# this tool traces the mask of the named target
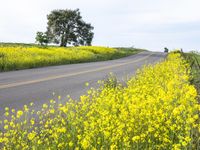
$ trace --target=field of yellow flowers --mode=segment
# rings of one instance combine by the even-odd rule
[[[73,100],[69,97],[69,101],[64,104],[59,103],[60,97],[56,100],[50,100],[50,104],[43,104],[42,110],[37,112],[33,110],[34,104],[32,103],[28,106],[24,106],[24,110],[17,110],[9,108],[5,108],[5,118],[1,123],[4,129],[0,133],[0,147],[3,149],[29,150],[28,149],[38,150],[49,149],[55,150],[86,149],[92,150],[99,149],[109,149],[113,150],[118,149],[142,150],[149,149],[172,149],[176,150],[183,149],[195,150],[200,148],[199,141],[199,133],[200,129],[199,122],[199,114],[200,107],[196,100],[197,92],[193,85],[189,83],[190,75],[190,70],[189,66],[179,53],[170,53],[165,61],[159,63],[153,66],[147,66],[137,72],[136,76],[129,80],[126,87],[116,84],[112,78],[102,84],[99,89],[92,89],[88,91],[88,95],[81,96],[79,101]]]
[[[67,48],[55,47],[56,46],[48,47],[43,47],[32,45],[34,46],[14,45],[1,45],[0,43],[0,72],[3,71],[15,70],[31,68],[47,66],[56,65],[67,64],[85,62],[94,61],[107,60],[114,59],[130,55],[139,52],[139,50],[127,50],[111,48],[103,47],[91,46],[71,47]]]

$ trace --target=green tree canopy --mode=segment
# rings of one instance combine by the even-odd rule
[[[47,44],[48,42],[48,38],[46,34],[46,33],[41,32],[37,32],[36,34],[36,38],[35,38],[37,43],[41,44],[39,45]]]
[[[169,50],[166,46],[164,49],[165,54],[166,53],[170,52],[169,51]]]
[[[80,13],[79,9],[74,10],[66,9],[64,10],[55,10],[53,11],[48,15],[47,16],[48,21],[47,32],[46,32],[50,41],[57,44],[61,44],[59,45],[62,46],[66,47],[67,45],[68,44],[77,46],[80,45],[91,45],[94,33],[92,32],[93,28],[91,25],[91,24],[84,22],[80,14]]]

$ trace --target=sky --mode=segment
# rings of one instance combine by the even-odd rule
[[[154,51],[163,51],[165,47],[172,49],[179,49],[181,48],[185,51],[196,50],[200,50],[200,0],[0,0],[0,42],[11,42],[30,43],[34,43],[37,30],[38,31],[46,31],[47,21],[46,17],[52,10],[59,9],[74,9],[79,8],[84,21],[90,23],[94,26],[94,34],[93,45],[115,47],[132,47],[143,48]]]

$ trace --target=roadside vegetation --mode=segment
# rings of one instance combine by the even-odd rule
[[[0,44],[0,72],[5,71],[16,70],[32,68],[47,66],[56,65],[68,64],[85,62],[98,61],[108,60],[120,58],[140,52],[142,51],[138,49],[132,49],[124,48],[126,49],[118,48],[110,48],[106,47],[88,46],[72,47],[64,48],[66,47],[46,46],[46,47],[34,45],[18,44]]]
[[[200,53],[198,52],[197,52],[193,51],[195,52],[186,53],[182,53],[183,56],[187,61],[190,65],[191,69],[191,74],[193,78],[191,79],[191,83],[195,85],[198,91],[199,97],[200,95]],[[199,103],[200,101],[200,96],[199,98]]]
[[[190,84],[190,69],[189,65],[181,55],[180,53],[170,53],[165,61],[159,63],[153,66],[147,66],[137,72],[136,76],[132,78],[127,82],[127,86],[123,86],[119,83],[113,77],[104,82],[102,81],[101,86],[98,90],[92,89],[88,91],[88,95],[82,95],[79,101],[74,100],[69,97],[69,101],[64,104],[60,104],[61,97],[58,97],[58,100],[50,100],[50,105],[44,104],[42,110],[37,112],[33,110],[34,105],[32,102],[29,107],[25,105],[23,110],[17,110],[9,108],[5,108],[4,120],[2,120],[1,125],[3,129],[0,133],[0,139],[1,147],[5,149],[27,150],[31,148],[36,150],[45,149],[58,149],[62,150],[71,149],[134,149],[140,150],[143,149],[175,149],[173,150],[184,149],[193,150],[199,148],[199,134],[200,129],[199,122],[199,116],[198,114],[200,107],[197,101],[197,92],[194,86]],[[28,115],[33,117],[28,119]]]

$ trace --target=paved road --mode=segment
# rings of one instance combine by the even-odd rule
[[[69,94],[72,98],[78,99],[79,95],[85,93],[89,87],[86,87],[85,84],[87,82],[93,87],[97,87],[97,81],[100,80],[105,79],[108,74],[112,71],[117,77],[117,78],[124,81],[134,74],[137,69],[142,67],[145,64],[150,64],[157,62],[165,57],[165,53],[153,52],[143,52],[138,54],[124,58],[115,60],[108,61],[87,63],[67,65],[48,67],[36,69],[31,69],[19,71],[14,71],[10,72],[0,73],[0,115],[2,115],[3,111],[6,106],[19,109],[23,107],[24,104],[29,104],[30,102],[34,102],[38,108],[44,103],[49,101],[49,99],[56,98],[59,94],[63,100],[67,100],[66,96]],[[52,96],[53,91],[56,95]]]

